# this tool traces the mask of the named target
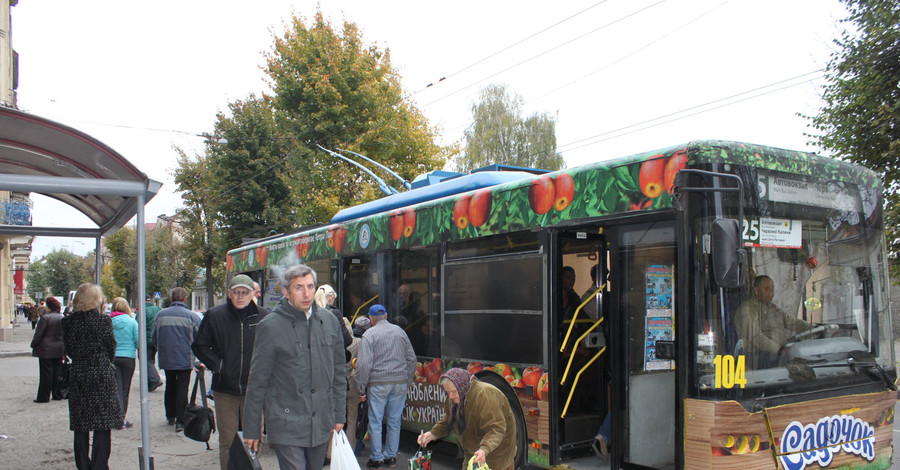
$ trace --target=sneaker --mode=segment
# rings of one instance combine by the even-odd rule
[[[160,382],[149,386],[149,392],[153,392],[154,391],[163,385],[163,384],[164,383]]]
[[[180,423],[176,422],[175,425],[175,431],[176,433],[184,431],[183,430],[183,425]]]
[[[383,464],[384,466],[384,461],[379,460],[375,460],[369,459],[367,463],[366,467],[370,469],[377,469],[382,468]]]
[[[391,457],[384,460],[384,464],[388,466],[390,468],[396,468],[397,464],[397,460],[396,457]]]
[[[132,428],[134,425],[133,423],[127,420],[125,420],[122,427],[120,429],[124,430]]]

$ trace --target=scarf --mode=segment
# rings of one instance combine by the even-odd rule
[[[446,378],[451,381],[455,387],[459,396],[459,404],[455,403],[451,404],[451,419],[450,423],[451,427],[456,424],[458,434],[463,434],[466,428],[465,415],[465,403],[466,395],[470,388],[471,384],[475,379],[473,375],[467,371],[459,368],[450,368],[440,378]]]

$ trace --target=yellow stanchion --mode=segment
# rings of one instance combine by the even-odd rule
[[[595,329],[604,321],[605,317],[602,317],[598,320],[575,341],[576,345]],[[569,355],[569,359],[560,383],[562,386],[565,382],[573,360],[574,356],[574,351]]]
[[[578,383],[578,381],[583,372],[599,358],[605,351],[606,347],[604,346],[596,355],[586,364],[577,373],[565,404],[565,406],[561,415],[561,418],[565,418],[565,417],[573,395]]]
[[[350,322],[352,326],[354,322],[357,317],[362,310],[376,299],[378,298],[378,297],[377,293],[376,295],[361,305],[356,311],[350,321]]]
[[[577,318],[579,314],[583,307],[593,299],[598,292],[602,290],[606,287],[606,283],[605,283],[599,287],[588,296],[585,299],[577,308],[574,314],[560,349],[561,353],[565,351],[565,348],[575,323],[577,322]]]

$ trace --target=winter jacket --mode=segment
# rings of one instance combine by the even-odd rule
[[[250,371],[251,360],[258,323],[269,313],[265,308],[259,307],[252,301],[248,306],[249,312],[243,320],[229,299],[224,303],[209,309],[206,313],[192,347],[194,354],[213,373],[212,386],[213,391],[239,396],[245,395]]]
[[[63,339],[67,355],[71,358],[71,364],[69,382],[69,408],[70,430],[75,431],[88,431],[118,429],[122,426],[124,419],[117,387],[116,373],[113,361],[115,356],[116,344],[110,317],[95,310],[72,313],[62,320]]]
[[[63,344],[62,331],[62,314],[58,312],[51,312],[42,316],[37,324],[31,344],[32,352],[32,356],[47,359],[57,359],[65,356],[65,349]]]
[[[193,356],[191,346],[198,331],[200,321],[199,317],[190,310],[181,302],[173,302],[169,307],[160,311],[154,322],[153,345],[158,351],[158,367],[164,370],[189,370],[193,368]]]
[[[117,357],[135,358],[139,342],[139,327],[137,321],[125,312],[113,312],[110,316],[112,320],[113,329],[117,345],[115,355]]]
[[[313,304],[310,318],[290,305],[287,299],[283,297],[272,313],[258,324],[245,405],[244,438],[259,439],[261,434],[260,425],[264,414],[268,439],[271,444],[310,447],[321,445],[328,441],[336,424],[346,422],[346,380],[343,342],[340,324],[336,317],[328,311]]]
[[[450,429],[450,399],[447,400],[444,415],[430,430],[437,440],[446,436],[452,431],[457,431],[457,441],[464,454],[463,465],[470,459],[477,450],[484,449],[486,456],[486,462],[491,469],[506,469],[512,467],[517,451],[516,424],[508,400],[498,388],[475,379],[466,395],[464,408],[466,427],[463,433],[459,434],[455,425]]]

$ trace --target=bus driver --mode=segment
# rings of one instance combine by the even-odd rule
[[[741,305],[734,319],[736,330],[739,338],[743,339],[744,349],[748,354],[751,367],[758,368],[774,367],[777,363],[777,353],[786,340],[798,332],[809,329],[810,325],[797,317],[789,315],[772,303],[774,295],[774,282],[769,276],[761,275],[754,278],[752,292],[754,296]]]

